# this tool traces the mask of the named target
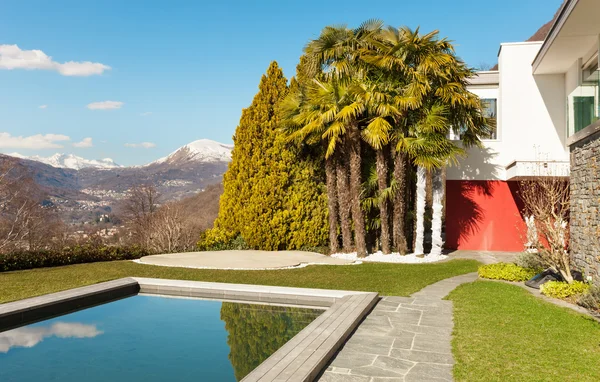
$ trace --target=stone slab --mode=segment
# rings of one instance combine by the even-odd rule
[[[354,261],[339,259],[313,252],[299,251],[269,251],[247,250],[229,250],[227,251],[212,251],[154,255],[142,257],[138,262],[145,264],[174,267],[198,268],[203,269],[241,269],[245,270],[256,269],[277,269],[295,267],[305,264],[343,265],[352,264]]]

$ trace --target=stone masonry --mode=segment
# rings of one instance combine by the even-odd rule
[[[571,145],[571,173],[570,177],[571,197],[571,219],[570,246],[574,259],[576,267],[584,271],[586,276],[592,276],[596,282],[600,284],[600,132],[599,132]]]

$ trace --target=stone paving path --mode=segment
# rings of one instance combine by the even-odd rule
[[[476,272],[439,281],[408,297],[384,297],[361,324],[334,359],[319,380],[325,382],[365,382],[426,381],[452,381],[452,370],[454,362],[451,350],[451,339],[453,327],[452,301],[441,300],[460,284],[475,281],[478,277]]]

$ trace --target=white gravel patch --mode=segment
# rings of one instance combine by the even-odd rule
[[[422,257],[419,257],[415,254],[410,254],[402,255],[398,253],[394,253],[387,255],[383,254],[380,250],[378,252],[368,255],[364,258],[358,258],[357,254],[356,252],[350,253],[338,253],[331,255],[332,257],[347,260],[371,262],[398,263],[429,263],[436,262],[447,259],[448,255],[427,254]]]

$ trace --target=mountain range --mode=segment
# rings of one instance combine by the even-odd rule
[[[173,163],[186,161],[207,162],[229,161],[231,157],[231,151],[233,146],[206,139],[200,139],[181,147],[169,155],[152,162],[146,166],[168,162]],[[19,153],[11,153],[6,155],[16,158],[40,162],[58,168],[62,168],[78,170],[85,168],[93,168],[104,169],[121,168],[125,167],[114,162],[112,158],[96,159],[88,159],[71,154],[57,153],[49,157],[43,157],[38,155],[30,156],[26,156]],[[145,167],[143,166],[132,166],[135,167]]]
[[[58,154],[45,158],[37,156],[31,157],[15,154],[5,155],[0,153],[0,161],[11,161],[22,167],[31,174],[36,183],[46,192],[50,201],[72,216],[72,221],[81,221],[83,215],[91,213],[112,211],[127,194],[128,190],[138,184],[153,184],[161,194],[163,202],[178,199],[195,194],[212,184],[220,183],[230,161],[233,146],[205,139],[201,139],[181,147],[169,155],[146,165],[126,167],[118,165],[112,159],[90,160],[72,155]]]

